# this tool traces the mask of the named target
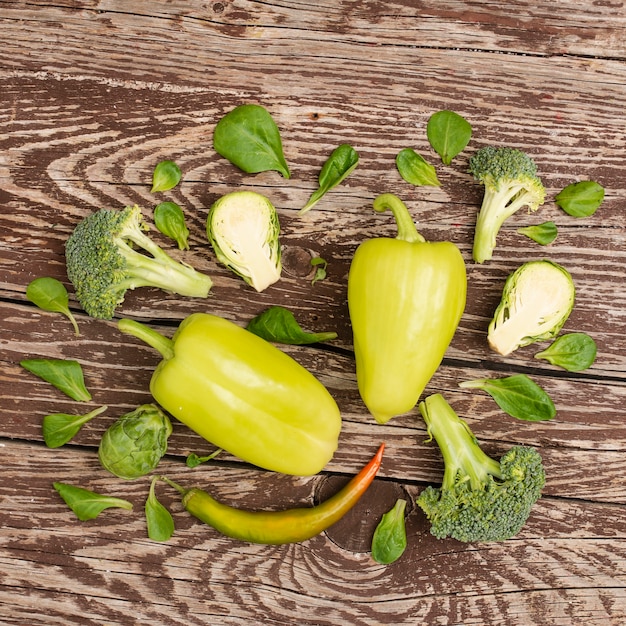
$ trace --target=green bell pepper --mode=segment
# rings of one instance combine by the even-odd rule
[[[133,320],[121,319],[118,325],[120,330],[143,340],[161,353],[163,359],[152,375],[150,389],[155,400],[168,412],[211,443],[246,461],[263,468],[292,475],[312,475],[318,473],[332,457],[337,447],[341,424],[341,417],[337,404],[321,382],[289,356],[270,343],[228,320],[206,313],[195,313],[184,319],[171,340],[150,328]]]
[[[416,404],[424,389],[439,366],[456,330],[465,307],[467,283],[465,263],[458,248],[452,242],[427,242],[417,231],[407,208],[399,198],[392,194],[382,194],[375,199],[374,208],[378,213],[390,209],[398,224],[398,238],[374,238],[360,244],[353,257],[348,278],[348,303],[353,332],[357,382],[362,399],[378,423],[385,423],[394,416],[410,411]]]

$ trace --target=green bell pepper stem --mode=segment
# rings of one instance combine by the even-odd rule
[[[158,351],[166,361],[174,357],[174,342],[146,325],[130,319],[121,319],[118,323],[118,328],[122,333],[133,336],[143,341]]]
[[[187,490],[165,477],[160,477],[182,495],[182,503],[186,510],[200,520],[227,536],[238,540],[270,545],[277,545],[300,542],[311,538],[322,532],[341,519],[357,502],[373,481],[381,464],[385,445],[383,442],[371,461],[338,492],[323,503],[310,508],[297,508],[280,511],[253,511],[234,508],[217,501],[205,491],[195,488]]]
[[[417,230],[412,218],[406,206],[400,198],[390,193],[385,193],[376,197],[373,203],[374,210],[381,213],[387,210],[391,211],[397,223],[398,231],[397,239],[413,243],[424,243],[426,240]]]

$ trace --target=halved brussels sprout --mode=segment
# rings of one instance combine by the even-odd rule
[[[280,277],[282,268],[279,238],[280,226],[276,210],[268,198],[258,193],[250,191],[239,191],[225,194],[211,206],[207,221],[207,235],[212,245],[218,260],[244,279],[250,285],[259,292],[276,282]]]
[[[573,309],[575,297],[575,288],[571,276],[562,266],[547,260],[526,262],[508,277],[503,289],[502,299],[496,310],[488,330],[488,341],[493,350],[504,356],[509,354],[518,348],[538,341],[552,338],[559,332]]]

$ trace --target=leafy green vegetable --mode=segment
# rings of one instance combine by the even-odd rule
[[[185,222],[185,217],[181,207],[176,203],[168,201],[161,203],[155,207],[154,214],[154,220],[156,228],[163,234],[176,241],[180,250],[188,250],[189,246],[188,242],[189,232]]]
[[[310,262],[311,266],[315,268],[315,273],[311,283],[313,285],[317,282],[326,278],[327,274],[327,261],[320,257],[313,257]]]
[[[405,523],[405,510],[407,502],[403,499],[398,499],[392,509],[384,514],[374,533],[372,543],[372,558],[377,562],[383,564],[389,564],[394,562],[400,558],[406,549],[407,543]]]
[[[574,217],[579,218],[589,217],[594,214],[604,199],[605,191],[601,185],[594,181],[588,180],[570,184],[555,196],[555,202],[560,207],[568,214]]]
[[[55,387],[73,399],[86,402],[91,400],[91,395],[85,385],[81,364],[74,360],[52,359],[31,359],[21,361],[20,365],[27,370]]]
[[[472,134],[472,128],[468,121],[460,115],[452,111],[446,110],[442,110],[432,115],[427,124],[427,136],[431,146],[440,157],[445,165],[449,165],[452,159],[460,153],[468,144]]]
[[[307,203],[300,211],[301,214],[306,212],[312,208],[327,192],[338,185],[354,171],[358,164],[359,160],[359,155],[353,147],[347,144],[342,144],[335,149],[324,164],[319,175],[319,187],[310,197]]]
[[[43,418],[42,425],[42,430],[44,441],[49,448],[56,448],[62,446],[69,441],[78,433],[82,426],[95,417],[107,410],[108,406],[102,406],[82,415],[72,415],[59,413],[47,415]]]
[[[279,306],[272,306],[251,320],[247,326],[247,330],[271,342],[295,345],[304,345],[331,340],[337,338],[337,332],[310,333],[303,331],[292,312],[286,308]]]
[[[556,414],[556,409],[549,395],[537,384],[524,374],[518,374],[513,376],[497,379],[480,379],[458,383],[459,387],[481,389],[490,395],[504,412],[513,417],[528,421],[543,421],[553,419]]]
[[[283,153],[282,143],[278,127],[268,111],[260,105],[246,104],[237,107],[222,117],[214,129],[213,142],[216,152],[247,173],[255,173],[272,170],[276,170],[285,178],[290,178],[290,172]]]
[[[402,178],[407,182],[416,186],[440,186],[440,182],[437,177],[435,167],[429,163],[420,155],[411,148],[405,148],[399,152],[396,158],[396,166]]]
[[[180,168],[176,163],[170,160],[165,160],[158,163],[153,172],[152,185],[151,192],[154,193],[169,190],[173,188],[180,182],[182,175]]]
[[[517,229],[519,233],[524,235],[541,245],[548,245],[556,239],[558,232],[556,224],[552,221],[547,221],[540,224],[519,228]]]
[[[594,340],[590,336],[585,333],[569,333],[559,337],[546,349],[534,355],[536,359],[545,359],[551,363],[569,371],[581,371],[591,366],[595,360],[597,352],[597,346]]]
[[[43,310],[51,312],[59,312],[65,315],[69,319],[73,326],[76,336],[79,336],[79,329],[75,318],[69,308],[69,298],[68,293],[64,285],[56,279],[51,277],[40,277],[30,282],[26,290],[26,295],[27,299]]]
[[[97,493],[83,488],[60,482],[54,482],[53,485],[61,497],[78,518],[79,520],[84,521],[96,518],[102,511],[108,508],[120,508],[128,510],[132,510],[133,506],[129,501]]]
[[[155,541],[163,542],[169,540],[175,531],[174,521],[170,513],[165,506],[158,501],[155,491],[155,484],[161,477],[155,476],[152,480],[150,485],[149,494],[145,504],[145,513],[149,538]]]
[[[202,457],[194,453],[190,453],[186,458],[186,463],[187,467],[192,468],[196,467],[201,464],[209,461],[215,458],[218,454],[222,452],[222,448],[218,448],[217,450],[208,455]]]

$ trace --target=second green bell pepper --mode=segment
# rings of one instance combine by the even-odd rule
[[[360,244],[352,260],[348,280],[348,303],[353,332],[357,382],[362,399],[377,422],[384,423],[393,417],[411,410],[440,364],[456,330],[465,307],[467,283],[465,263],[458,248],[452,242],[427,242],[417,231],[407,208],[399,198],[391,194],[382,194],[374,200],[374,209],[380,213],[390,209],[398,223],[398,235],[395,239],[383,237],[371,239]]]
[[[118,325],[120,330],[143,340],[161,353],[163,359],[152,375],[150,389],[155,400],[172,415],[210,442],[238,457],[262,468],[293,475],[312,475],[318,473],[332,457],[337,447],[341,424],[341,416],[336,403],[322,383],[292,358],[270,343],[228,320],[206,313],[195,313],[184,319],[171,340],[145,325],[129,319],[121,319]]]

